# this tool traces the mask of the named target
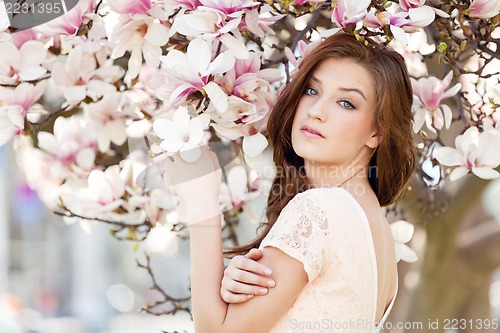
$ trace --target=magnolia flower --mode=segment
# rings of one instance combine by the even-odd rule
[[[425,122],[430,131],[435,132],[435,129],[450,128],[452,117],[452,112],[449,106],[440,103],[444,99],[452,97],[460,90],[461,84],[459,83],[446,90],[449,86],[453,77],[453,73],[451,70],[442,81],[434,77],[421,78],[417,81],[412,78],[412,82],[413,92],[416,99],[414,106],[414,123],[413,128],[415,132],[419,131]]]
[[[19,50],[12,42],[5,42],[0,44],[0,48],[2,51],[0,54],[0,83],[8,84],[12,84],[19,80],[26,81],[30,81],[38,79],[48,71],[41,64],[46,58],[47,51],[42,42],[34,41],[28,41],[22,45]]]
[[[62,193],[60,196],[62,204],[71,212],[78,215],[86,217],[105,217],[111,214],[105,215],[107,213],[111,213],[125,202],[122,198],[125,193],[125,186],[123,181],[120,176],[120,166],[114,165],[104,171],[98,170],[92,170],[88,177],[87,186],[79,189],[73,193]]]
[[[405,46],[408,44],[406,32],[412,33],[417,31],[421,28],[427,26],[433,22],[435,18],[435,12],[429,5],[416,8],[409,8],[408,11],[401,11],[394,13],[388,11],[378,12],[375,8],[371,8],[370,12],[366,16],[363,22],[365,26],[373,28],[382,28],[387,25],[390,25],[390,30],[396,40]],[[447,15],[444,11],[441,15]]]
[[[469,16],[474,18],[485,19],[492,18],[496,16],[500,13],[500,1],[496,0],[473,0],[470,6],[467,10],[469,14]]]
[[[108,0],[108,3],[112,11],[122,14],[128,14],[132,15],[139,14],[146,14],[151,8],[151,0]]]
[[[46,81],[41,81],[35,85],[25,82],[23,82],[14,89],[0,86],[0,147],[14,137],[22,133],[25,127],[25,119],[28,113],[35,103],[40,99],[44,92],[46,85]]]
[[[390,223],[390,227],[395,241],[396,259],[396,263],[402,260],[408,262],[414,262],[419,259],[416,254],[410,247],[405,244],[412,238],[414,231],[414,226],[411,224],[403,220],[399,220],[394,222]]]
[[[466,174],[470,172],[483,179],[491,179],[499,177],[499,173],[494,169],[500,165],[500,134],[500,130],[485,126],[485,130],[480,133],[477,127],[473,126],[465,130],[464,134],[457,136],[455,140],[455,148],[447,147],[439,147],[434,150],[434,157],[442,164],[448,166],[457,166],[450,175],[450,180],[453,181],[462,177]]]
[[[130,57],[128,63],[128,70],[127,75],[134,79],[139,74],[143,56],[146,63],[153,67],[158,67],[160,62],[159,58],[162,54],[161,47],[167,43],[169,38],[168,29],[165,25],[155,21],[155,18],[148,15],[141,14],[137,14],[132,17],[129,15],[120,15],[118,25],[114,27],[110,40],[116,44],[111,57],[115,59],[122,57],[126,51],[130,51]]]
[[[156,134],[163,140],[160,145],[163,150],[171,153],[180,152],[180,156],[187,161],[192,162],[197,160],[201,152],[198,147],[204,136],[204,130],[207,129],[210,120],[210,116],[206,114],[202,114],[196,117],[191,119],[186,108],[181,106],[174,112],[173,120],[165,119],[158,119],[154,121],[153,128]]]
[[[93,12],[96,6],[96,0],[80,0],[73,8],[66,13],[44,24],[38,26],[36,29],[44,35],[51,36],[68,35],[72,36],[76,35],[81,26],[89,21],[93,16]]]
[[[176,50],[171,51],[165,56],[160,57],[161,62],[166,65],[166,83],[159,88],[157,92],[157,96],[171,105],[177,106],[186,100],[188,96],[202,89],[219,110],[224,111],[227,109],[227,97],[220,87],[213,82],[209,82],[210,77],[214,75],[226,72],[234,66],[235,60],[232,54],[228,51],[223,52],[212,60],[212,50],[210,42],[205,41],[200,38],[196,38],[189,43],[186,54]]]
[[[53,68],[51,77],[54,83],[63,93],[66,100],[66,105],[71,106],[77,105],[88,96],[95,100],[95,99],[108,93],[115,93],[116,87],[111,83],[116,81],[123,76],[123,71],[120,67],[111,65],[111,61],[97,69],[97,64],[95,58],[84,53],[82,46],[77,46],[69,53],[65,64],[61,63],[56,63]],[[112,82],[105,82],[107,80]]]
[[[118,93],[105,95],[101,101],[89,104],[84,104],[84,111],[88,120],[96,125],[98,140],[98,147],[101,152],[108,152],[111,143],[120,146],[124,144],[127,139],[126,124],[127,115],[126,112],[120,110],[122,102],[122,95]]]
[[[238,11],[227,15],[219,9],[202,6],[201,9],[182,15],[178,13],[170,30],[169,37],[173,36],[177,32],[185,36],[200,37],[207,40],[211,40],[216,39],[222,43],[236,58],[242,59],[246,59],[249,55],[240,33],[237,29],[242,19],[243,11]],[[226,3],[230,6],[230,2]]]
[[[88,172],[94,168],[95,156],[95,148],[97,144],[97,138],[94,131],[88,126],[78,117],[73,116],[69,118],[59,117],[55,120],[54,125],[53,133],[43,132],[38,133],[38,145],[50,158],[50,175],[54,178],[64,179],[72,174],[76,174],[84,177]]]
[[[370,0],[349,1],[347,0],[338,0],[336,5],[332,12],[331,19],[340,28],[346,28],[350,26],[354,26],[365,17],[368,8],[370,4]]]

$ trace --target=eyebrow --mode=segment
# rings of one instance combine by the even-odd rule
[[[364,100],[365,99],[366,101],[366,98],[362,91],[356,88],[341,87],[337,88],[342,91],[351,92],[355,92],[362,96]],[[319,84],[322,85],[322,83],[319,79],[312,75],[311,80],[314,81]]]

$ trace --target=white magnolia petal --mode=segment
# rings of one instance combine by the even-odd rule
[[[399,220],[394,222],[390,223],[390,228],[392,232],[394,238],[396,242],[405,243],[409,241],[413,237],[414,229],[414,225],[406,221],[402,220]]]
[[[426,120],[426,117],[428,110],[422,107],[418,109],[417,110],[414,115],[413,127],[413,131],[416,133],[419,132]]]
[[[226,112],[228,108],[228,97],[219,85],[217,85],[214,81],[210,82],[203,88],[210,99],[214,106],[217,110],[218,111],[222,113]]]
[[[42,42],[30,40],[23,44],[20,50],[21,54],[23,67],[26,66],[26,67],[37,66],[41,64],[46,58],[47,50]]]
[[[484,166],[480,167],[472,167],[472,172],[477,176],[480,178],[485,179],[494,179],[498,178],[500,174],[497,171],[490,167]]]
[[[16,126],[21,129],[24,129],[24,119],[22,109],[19,107],[10,107],[7,114],[9,120]]]
[[[235,66],[235,59],[232,53],[227,51],[218,55],[214,61],[209,65],[207,71],[206,69],[205,75],[221,73],[224,73],[228,71]],[[198,57],[200,57],[199,54]]]
[[[410,263],[418,260],[418,258],[415,252],[408,246],[404,244],[396,244],[396,257],[400,259],[396,261],[402,260]]]
[[[460,84],[462,83],[457,83],[457,84],[445,91],[441,97],[443,99],[449,98],[455,96],[459,91],[462,85]]]
[[[157,46],[147,43],[145,43],[142,50],[143,56],[146,63],[148,65],[155,68],[159,66],[160,62],[159,56],[160,57],[162,53],[162,52],[161,48]]]
[[[464,158],[456,149],[449,147],[439,147],[434,149],[433,156],[442,164],[448,166],[462,165],[464,162]]]
[[[250,55],[243,41],[236,38],[228,34],[224,34],[219,37],[219,40],[233,53],[234,57],[235,57],[239,59],[248,59]]]
[[[117,145],[121,145],[124,144],[127,139],[126,126],[124,119],[119,119],[111,121],[110,121],[106,124],[105,128],[108,136],[113,143]]]
[[[38,144],[39,148],[48,152],[52,154],[57,155],[59,151],[59,144],[55,138],[53,134],[47,132],[41,131],[43,132],[39,132],[37,137],[38,139]]]
[[[85,99],[86,95],[86,86],[81,85],[83,86],[71,86],[65,89],[64,94],[64,96],[69,103],[77,103]]]
[[[76,163],[82,168],[87,170],[91,169],[94,165],[95,159],[95,151],[90,148],[86,148],[79,151],[76,157]]]
[[[391,25],[390,28],[391,31],[395,39],[396,39],[404,46],[405,46],[409,43],[408,42],[405,31],[402,28]]]
[[[169,37],[168,36],[168,28],[165,26],[161,24],[157,23],[151,23],[148,28],[146,34],[144,37],[145,40],[150,43],[156,46],[161,46],[165,45],[168,41]]]
[[[180,155],[183,160],[191,163],[197,161],[201,155],[201,150],[198,145],[191,144],[189,143],[185,143],[182,147],[180,151]]]
[[[30,81],[35,80],[39,78],[48,71],[47,70],[47,69],[41,66],[30,66],[32,67],[27,67],[22,70],[19,74],[20,79],[24,81]]]
[[[263,150],[267,147],[268,143],[267,139],[265,137],[262,133],[256,133],[256,134],[249,136],[245,136],[243,139],[243,151],[248,155],[252,157],[256,157],[261,154]]]
[[[171,152],[178,152],[185,143],[184,141],[177,137],[172,136],[167,140],[163,140],[160,145],[161,148],[166,151]]]
[[[440,107],[442,110],[444,117],[444,124],[446,129],[449,129],[451,125],[452,119],[452,112],[451,108],[447,105],[446,104],[442,104]]]
[[[453,171],[450,175],[450,179],[451,181],[455,181],[464,176],[470,171],[470,169],[464,166],[460,166],[456,168]]]
[[[175,111],[173,118],[173,123],[176,131],[182,133],[187,131],[188,130],[191,118],[188,113],[188,111],[185,107],[181,106]]]
[[[212,54],[211,49],[207,41],[206,41],[201,38],[195,38],[189,43],[187,51],[188,60],[191,67],[195,73],[200,73],[202,77],[209,74],[207,71],[208,67],[209,67]]]
[[[172,121],[168,119],[158,119],[153,122],[153,129],[154,131],[160,138],[165,139],[169,136],[167,135],[173,131],[174,131],[174,125]]]
[[[427,26],[433,22],[435,18],[435,13],[430,6],[423,6],[422,7],[416,8],[410,8],[408,12],[411,21],[412,21],[411,25],[421,27],[423,27]]]

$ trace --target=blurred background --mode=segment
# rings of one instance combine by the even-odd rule
[[[129,241],[118,241],[109,235],[109,227],[98,224],[86,227],[77,223],[69,225],[63,222],[61,217],[48,211],[32,190],[28,187],[17,168],[11,147],[0,147],[0,333],[93,333],[104,332],[136,333],[171,332],[193,332],[191,320],[185,311],[172,316],[157,316],[141,313],[140,309],[148,303],[154,302],[158,295],[151,291],[152,281],[144,269],[138,268],[134,259],[144,260],[142,248],[136,249],[137,243]],[[187,296],[189,255],[187,243],[175,241],[165,245],[169,239],[167,235],[161,239],[164,247],[156,250],[166,254],[152,257],[151,264],[162,279],[162,287],[172,292],[172,296]]]

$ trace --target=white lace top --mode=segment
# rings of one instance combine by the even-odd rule
[[[285,206],[271,230],[261,243],[260,249],[269,246],[278,248],[290,256],[303,263],[309,282],[297,298],[294,304],[269,333],[311,333],[315,332],[370,333],[379,332],[382,324],[391,310],[398,290],[379,323],[375,326],[377,299],[377,266],[374,245],[368,220],[365,212],[353,196],[342,187],[314,188],[298,194]]]

